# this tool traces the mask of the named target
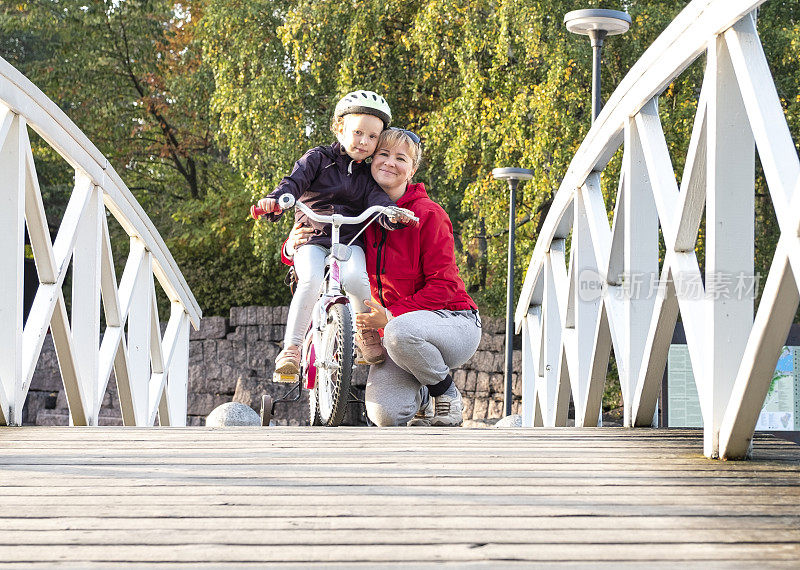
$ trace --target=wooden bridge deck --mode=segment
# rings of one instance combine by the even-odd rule
[[[688,566],[795,567],[800,563],[800,446],[767,437],[756,440],[754,461],[725,463],[702,458],[700,432],[615,429],[457,429],[295,428],[204,429],[200,428],[0,428],[0,564],[29,567],[59,563],[75,566],[126,564],[234,565],[419,566],[444,562],[456,567],[529,565],[610,566]]]

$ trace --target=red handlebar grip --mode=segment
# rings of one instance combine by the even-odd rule
[[[254,219],[258,219],[263,216],[267,213],[264,209],[259,207],[256,205],[252,205],[250,211],[251,215]]]

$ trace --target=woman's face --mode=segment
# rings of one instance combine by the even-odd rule
[[[403,143],[390,148],[381,146],[377,149],[372,159],[371,172],[374,179],[384,190],[404,188],[413,176],[416,170],[413,165],[412,156],[407,144]]]

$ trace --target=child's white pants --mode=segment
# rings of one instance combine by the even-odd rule
[[[283,346],[300,346],[310,323],[313,308],[318,298],[324,277],[325,259],[329,253],[329,249],[319,245],[305,244],[298,248],[293,257],[295,271],[298,281],[289,310]],[[348,261],[340,263],[340,281],[352,304],[356,314],[371,311],[365,304],[365,300],[371,299],[371,292],[366,267],[364,250],[358,246],[350,246],[352,253]]]

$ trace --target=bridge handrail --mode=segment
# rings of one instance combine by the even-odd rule
[[[554,238],[566,238],[568,230],[561,222],[569,210],[574,191],[582,186],[591,172],[603,170],[621,144],[625,121],[636,114],[650,100],[665,89],[673,80],[705,51],[710,38],[723,32],[767,0],[694,0],[678,15],[632,67],[609,98],[575,154],[561,183],[540,232],[523,285],[515,313],[515,327],[518,335],[529,305],[544,256]]]
[[[708,457],[745,458],[800,296],[800,161],[756,28],[756,9],[767,0],[694,0],[678,15],[626,75],[605,106],[571,161],[545,220],[531,258],[515,314],[516,329],[522,336],[523,425],[566,425],[570,394],[575,405],[575,426],[597,425],[610,352],[614,349],[622,392],[625,427],[652,425],[675,323],[681,315],[704,425],[704,452]],[[705,51],[706,66],[680,188],[659,116],[658,95]],[[755,310],[754,235],[755,154],[756,148],[781,233],[759,303]],[[611,228],[600,184],[601,174],[621,145],[624,150]],[[705,281],[694,247],[705,212]],[[664,243],[665,258],[659,258],[659,239]],[[724,282],[739,278],[736,290]]]
[[[3,274],[0,299],[0,424],[19,425],[30,386],[48,329],[51,333],[73,425],[97,425],[112,370],[115,374],[122,418],[125,425],[180,425],[186,424],[190,325],[199,326],[201,310],[158,231],[110,163],[68,117],[30,81],[0,57],[0,165],[3,205],[0,209],[0,227],[4,228],[0,248],[0,270]],[[55,240],[51,239],[28,132],[29,126],[75,170],[75,184]],[[26,320],[23,316],[23,235],[27,227],[39,284]],[[122,277],[117,281],[106,211],[111,213],[130,237],[130,248]],[[154,275],[171,302],[170,317],[162,336]],[[72,270],[72,317],[68,316],[63,287],[70,266]],[[101,331],[102,315],[105,319],[105,329]]]
[[[69,117],[34,84],[0,56],[0,102],[14,112],[25,117],[27,123],[74,168],[85,173],[95,184],[103,189],[105,205],[129,235],[138,237],[154,257],[154,272],[171,301],[178,301],[184,307],[194,326],[198,327],[202,312],[174,259],[154,225],[110,163]]]

